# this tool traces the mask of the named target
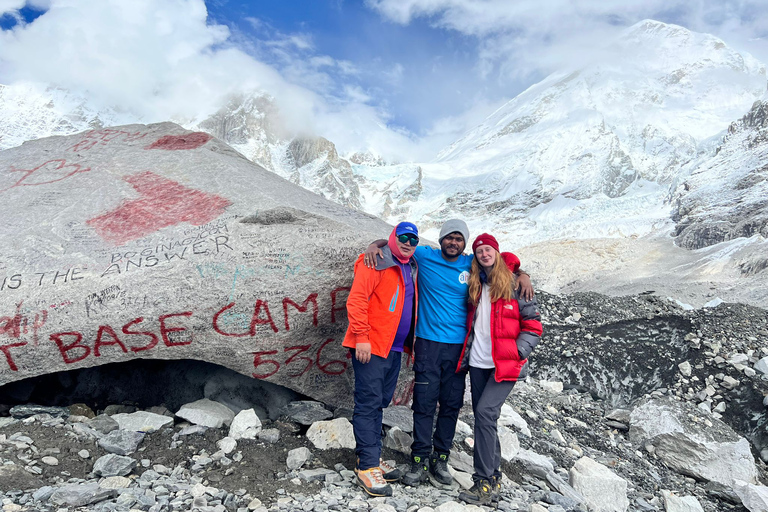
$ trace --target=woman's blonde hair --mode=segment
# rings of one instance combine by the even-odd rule
[[[507,300],[511,299],[513,295],[513,291],[517,286],[516,276],[509,268],[499,252],[496,250],[496,260],[490,272],[486,271],[487,283],[490,288],[490,299],[492,303],[502,298]],[[482,283],[480,276],[481,267],[476,256],[472,261],[469,282],[469,300],[475,308],[478,304],[482,288]]]

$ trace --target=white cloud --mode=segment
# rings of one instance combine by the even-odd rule
[[[274,97],[284,123],[296,131],[325,135],[342,149],[364,149],[372,139],[382,153],[407,159],[405,147],[413,146],[406,135],[386,128],[387,114],[367,104],[371,97],[360,88],[338,88],[327,69],[349,76],[356,72],[353,63],[313,54],[311,36],[300,34],[280,34],[255,18],[248,22],[272,38],[247,43],[244,36],[223,25],[209,22],[204,0],[52,0],[47,11],[29,24],[20,23],[11,29],[0,31],[0,83],[30,82],[55,85],[74,92],[87,94],[97,107],[115,107],[148,122],[176,119],[199,119],[217,110],[231,94],[259,90]],[[0,7],[10,10],[22,7],[22,1],[0,0]],[[271,52],[271,60],[257,58],[260,52]],[[279,63],[279,68],[266,62]]]
[[[22,8],[26,4],[25,0],[0,0],[0,15],[7,13],[12,13]]]
[[[586,56],[598,50],[621,29],[647,18],[678,24],[695,31],[711,33],[721,38],[739,50],[747,50],[764,62],[768,59],[768,11],[765,7],[765,0],[741,0],[737,2],[724,2],[720,0],[581,0],[577,2],[566,0],[511,1],[505,0],[366,0],[367,5],[389,20],[406,25],[416,18],[425,18],[435,27],[474,37],[478,40],[478,67],[487,77],[498,71],[501,80],[545,74],[560,68],[576,65]]]

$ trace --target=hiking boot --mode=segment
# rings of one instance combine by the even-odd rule
[[[497,503],[500,501],[501,485],[501,477],[493,476],[491,480],[491,500],[493,503]]]
[[[414,456],[411,462],[411,466],[408,472],[402,477],[401,482],[403,485],[414,486],[414,487],[419,485],[428,479],[428,460],[424,457]]]
[[[469,504],[478,505],[490,505],[492,502],[492,485],[487,479],[482,479],[475,481],[474,485],[467,491],[462,491],[459,495],[459,499]]]
[[[387,461],[380,459],[380,463],[379,467],[382,471],[384,480],[388,482],[395,482],[401,479],[404,475],[403,471],[399,469],[396,465],[394,466],[390,465]]]
[[[356,470],[357,482],[364,491],[371,496],[377,497],[388,496],[392,496],[392,487],[384,480],[381,468],[377,467],[374,467],[366,470]]]
[[[429,470],[431,474],[437,482],[443,485],[451,485],[453,478],[450,473],[447,466],[448,454],[441,454],[433,453],[430,458],[429,463]]]

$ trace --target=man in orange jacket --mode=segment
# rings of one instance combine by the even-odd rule
[[[359,485],[371,496],[392,496],[392,490],[388,483],[401,477],[400,471],[385,464],[380,458],[381,446],[382,411],[388,406],[393,396],[400,370],[402,351],[411,352],[416,315],[417,293],[417,265],[412,256],[419,241],[416,225],[403,221],[393,229],[386,246],[382,248],[383,258],[377,261],[375,268],[367,268],[361,254],[354,265],[355,275],[347,303],[349,325],[342,345],[351,349],[355,382],[353,424],[356,446],[357,463],[356,472]]]

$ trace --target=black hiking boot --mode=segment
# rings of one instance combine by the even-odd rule
[[[491,500],[493,504],[498,504],[500,500],[501,486],[502,488],[501,481],[501,477],[493,476],[491,480]]]
[[[439,484],[447,486],[451,485],[453,481],[453,478],[450,473],[447,466],[448,454],[440,454],[434,453],[430,456],[429,465],[429,469],[430,473]]]
[[[467,491],[462,491],[459,495],[459,499],[469,504],[478,505],[491,505],[492,501],[492,484],[487,480],[482,479],[475,481],[474,485]]]
[[[401,484],[416,487],[428,479],[428,462],[426,457],[414,456],[412,459],[409,471],[402,477]]]

